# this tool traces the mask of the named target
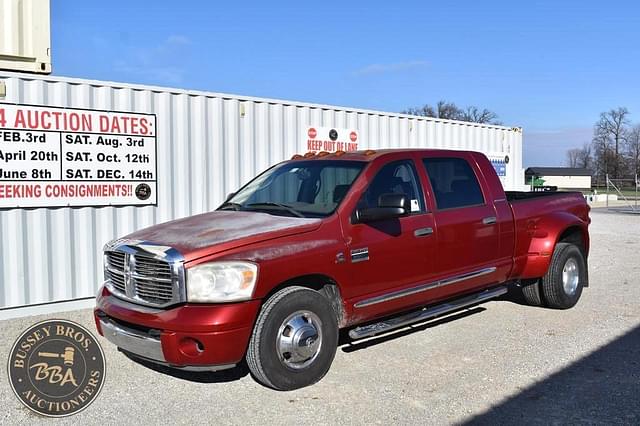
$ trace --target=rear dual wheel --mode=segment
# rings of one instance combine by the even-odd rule
[[[541,279],[535,280],[528,280],[527,282],[523,283],[521,288],[524,299],[527,304],[531,306],[542,306],[543,304],[541,290]]]
[[[587,265],[583,254],[579,247],[574,244],[561,242],[556,244],[549,267],[545,276],[541,279],[527,284],[522,287],[522,292],[526,302],[533,306],[545,306],[557,309],[568,309],[574,306],[578,301],[587,278]]]
[[[551,308],[562,309],[567,309],[573,307],[578,301],[581,295],[583,287],[586,282],[587,275],[586,264],[583,253],[576,245],[568,243],[558,243],[555,248],[551,262],[546,274],[542,281],[542,293],[547,306]]]

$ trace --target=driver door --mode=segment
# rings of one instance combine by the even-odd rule
[[[411,202],[411,212],[407,216],[367,223],[348,224],[346,229],[347,243],[347,260],[351,272],[352,294],[356,295],[356,310],[360,300],[363,310],[381,312],[386,310],[404,307],[418,303],[419,299],[424,298],[424,294],[404,297],[397,297],[388,302],[382,299],[391,293],[425,283],[430,280],[436,240],[434,221],[431,213],[427,211],[421,184],[414,161],[410,159],[391,162],[381,167],[358,202],[357,208],[376,207],[379,196],[386,193],[404,193]]]

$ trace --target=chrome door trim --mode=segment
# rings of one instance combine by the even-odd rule
[[[429,290],[457,283],[474,278],[490,274],[496,271],[496,267],[489,267],[478,270],[429,283],[410,288],[392,292],[360,301],[354,304],[354,308],[361,308],[377,304],[386,302],[400,298],[419,293]]]
[[[485,268],[480,270],[471,272],[446,279],[440,281],[440,286],[444,286],[457,283],[466,280],[474,278],[492,273],[496,271],[497,267],[491,267]]]

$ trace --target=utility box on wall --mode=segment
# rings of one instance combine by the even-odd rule
[[[19,71],[46,74],[51,73],[50,25],[50,13],[49,0],[0,0],[0,70]]]

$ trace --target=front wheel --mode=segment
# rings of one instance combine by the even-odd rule
[[[247,363],[255,379],[266,386],[279,390],[291,390],[310,385],[320,380],[328,371],[336,353],[338,338],[338,326],[334,311],[328,299],[316,291],[307,288],[295,286],[283,289],[271,296],[263,305],[252,334],[246,356]]]
[[[572,307],[576,304],[580,297],[587,277],[587,265],[583,254],[579,247],[573,244],[567,243],[558,243],[554,250],[550,265],[546,274],[542,281],[542,293],[547,306],[551,308],[562,309],[567,309]]]

